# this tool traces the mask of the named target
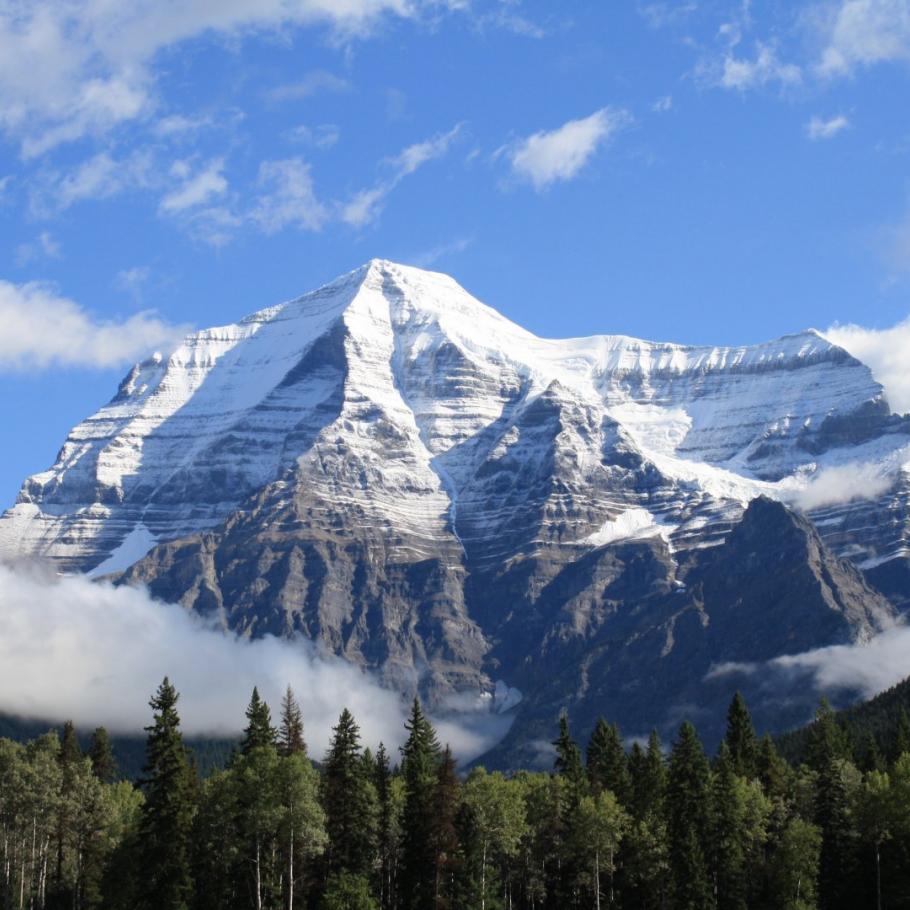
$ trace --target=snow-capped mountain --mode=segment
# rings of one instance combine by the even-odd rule
[[[559,639],[580,647],[612,615],[667,594],[649,629],[663,628],[683,601],[695,610],[689,582],[730,544],[748,503],[758,497],[807,507],[814,526],[799,520],[800,535],[819,535],[817,566],[831,559],[862,606],[836,609],[843,621],[816,644],[868,634],[908,599],[910,419],[894,415],[868,368],[814,330],[749,347],[693,347],[608,335],[556,341],[538,338],[478,301],[447,276],[375,260],[323,288],[230,325],[192,333],[176,351],[134,366],[111,402],[71,431],[53,467],[26,480],[15,505],[0,518],[0,550],[52,559],[62,568],[147,581],[156,593],[220,615],[225,624],[254,633],[301,631],[405,687],[422,687],[438,700],[490,688],[500,675],[512,684]],[[892,600],[868,589],[860,569]]]

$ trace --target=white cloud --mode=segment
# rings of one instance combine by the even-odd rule
[[[159,211],[166,214],[177,214],[207,203],[214,197],[221,196],[227,191],[228,183],[223,174],[224,160],[219,158],[212,160],[198,172],[192,174],[191,165],[184,161],[175,162],[171,169],[171,176],[182,180],[181,185],[165,196],[159,206]]]
[[[910,2],[906,0],[840,0],[832,14],[819,18],[824,47],[818,67],[819,72],[825,76],[849,75],[856,67],[895,61],[910,61]]]
[[[354,195],[351,200],[341,206],[340,213],[341,220],[354,227],[362,227],[376,219],[381,212],[384,200],[404,178],[412,174],[426,163],[443,156],[461,131],[463,125],[459,124],[445,133],[439,134],[427,140],[408,146],[397,155],[384,163],[392,168],[391,176],[372,187],[363,190]]]
[[[4,632],[0,639],[0,710],[51,720],[70,718],[83,728],[102,724],[117,732],[137,732],[148,720],[148,698],[166,674],[182,694],[179,709],[184,730],[193,733],[238,733],[244,723],[243,713],[254,685],[276,710],[285,687],[290,683],[301,702],[308,742],[315,756],[322,755],[341,709],[348,706],[359,723],[365,742],[375,747],[381,739],[393,749],[403,741],[407,704],[359,669],[335,657],[320,654],[310,642],[269,637],[250,641],[208,626],[182,607],[153,602],[144,590],[91,582],[83,576],[58,577],[37,568],[0,565],[0,619]],[[463,759],[469,759],[493,745],[508,729],[510,717],[480,713],[439,723],[440,739],[450,742]]]
[[[363,36],[385,16],[414,18],[427,8],[447,8],[457,4],[430,0],[261,0],[183,0],[179,3],[144,0],[116,4],[103,0],[33,0],[0,5],[0,129],[20,139],[25,156],[40,154],[61,143],[104,132],[122,123],[149,115],[154,109],[154,62],[159,51],[205,34],[229,38],[252,32],[322,24],[344,37]]]
[[[904,625],[897,625],[878,634],[868,641],[852,644],[829,646],[793,655],[784,655],[763,663],[729,662],[713,666],[705,678],[712,679],[735,675],[760,676],[764,688],[772,690],[784,685],[791,689],[797,681],[803,688],[808,682],[818,693],[833,694],[840,690],[857,691],[863,698],[870,698],[907,678],[910,668],[907,663],[910,652],[910,628]]]
[[[651,108],[654,113],[664,113],[670,111],[673,106],[673,99],[671,95],[667,95],[659,98],[652,104]]]
[[[284,160],[262,162],[259,171],[259,184],[267,189],[259,198],[250,216],[253,222],[266,234],[273,234],[288,227],[294,227],[316,231],[323,226],[328,216],[327,208],[315,196],[309,165],[297,157]]]
[[[806,511],[863,499],[875,499],[889,490],[895,482],[895,476],[888,472],[888,467],[877,463],[856,463],[828,467],[813,475],[805,487],[794,492],[789,498],[793,504]]]
[[[81,201],[108,199],[130,189],[150,187],[155,181],[153,160],[149,153],[139,151],[121,159],[116,159],[106,152],[99,153],[84,161],[67,174],[51,173],[44,176],[33,191],[30,202],[32,213],[38,216],[46,216],[64,210]]]
[[[306,74],[303,78],[296,82],[275,87],[267,92],[268,99],[274,102],[282,102],[304,99],[320,92],[337,92],[346,91],[351,88],[349,81],[324,70],[316,70]]]
[[[731,52],[726,54],[719,71],[712,76],[708,69],[702,68],[702,75],[708,75],[719,87],[743,91],[764,86],[773,83],[778,83],[783,86],[790,86],[800,83],[802,79],[802,72],[798,65],[781,62],[774,47],[758,42],[755,59],[738,58]]]
[[[508,153],[513,170],[518,177],[531,182],[536,190],[543,190],[556,182],[569,180],[576,176],[594,154],[598,148],[629,122],[629,115],[624,111],[605,107],[584,118],[570,121],[551,131],[540,131],[518,142]]]
[[[73,301],[61,296],[50,286],[37,283],[18,285],[0,279],[0,323],[4,328],[0,336],[0,368],[17,370],[46,368],[54,365],[82,367],[108,368],[134,362],[155,350],[173,346],[185,332],[186,328],[168,324],[150,313],[139,313],[119,322],[96,321]]]
[[[304,125],[297,126],[288,132],[288,138],[293,142],[314,147],[320,149],[327,149],[333,147],[338,141],[340,137],[340,128],[334,124],[322,124],[315,127]]]
[[[814,141],[828,139],[832,138],[850,126],[848,118],[843,115],[838,115],[828,119],[823,119],[814,115],[806,125],[806,133],[809,138]]]
[[[21,266],[28,264],[39,258],[58,259],[61,255],[61,247],[58,241],[47,231],[42,231],[34,243],[23,243],[18,246],[16,252],[16,263]]]
[[[893,410],[902,413],[910,413],[910,368],[908,364],[910,348],[910,316],[902,322],[885,330],[868,329],[857,325],[834,325],[824,333],[830,341],[844,348],[855,357],[869,366],[876,380],[883,385],[888,400]],[[910,253],[910,242],[908,242],[908,253]]]
[[[460,237],[445,243],[439,244],[410,257],[409,261],[415,266],[422,268],[429,268],[441,260],[465,251],[474,243],[473,237]]]

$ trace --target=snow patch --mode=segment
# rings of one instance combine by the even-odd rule
[[[145,556],[157,543],[156,539],[144,524],[138,523],[106,560],[87,573],[92,578],[123,571]]]

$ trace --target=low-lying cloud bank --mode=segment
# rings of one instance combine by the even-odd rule
[[[794,655],[785,655],[764,663],[730,662],[713,667],[706,678],[712,679],[736,675],[762,678],[764,687],[790,686],[797,681],[809,682],[820,694],[834,694],[845,691],[855,692],[864,698],[870,698],[910,676],[910,627],[899,625],[881,633],[866,643],[830,646],[812,650]]]
[[[787,498],[790,503],[805,511],[863,499],[875,499],[888,491],[895,482],[895,474],[889,472],[888,466],[880,463],[852,463],[822,469],[810,479],[806,486],[789,494]]]
[[[318,757],[325,750],[341,709],[348,706],[360,725],[364,743],[374,747],[380,741],[395,749],[403,740],[407,703],[358,668],[333,656],[321,655],[310,641],[267,637],[250,641],[213,628],[179,606],[154,602],[144,590],[92,582],[84,576],[59,577],[39,565],[0,565],[0,711],[54,721],[70,718],[79,726],[104,725],[115,732],[136,733],[151,719],[147,701],[166,674],[182,694],[179,708],[184,730],[189,733],[235,734],[244,725],[244,711],[254,684],[275,711],[286,686],[291,684],[300,701],[311,751]],[[510,716],[479,712],[438,722],[439,739],[450,744],[463,761],[485,752],[509,730]]]

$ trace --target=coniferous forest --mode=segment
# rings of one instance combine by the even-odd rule
[[[166,678],[152,698],[144,777],[134,785],[119,778],[109,738],[102,727],[95,731],[88,753],[83,755],[72,724],[23,744],[0,738],[0,903],[5,910],[108,908],[112,910],[438,910],[527,910],[582,907],[669,910],[833,910],[910,907],[910,723],[904,713],[883,747],[873,738],[856,745],[825,703],[808,729],[803,759],[797,767],[782,758],[770,737],[757,738],[744,700],[737,694],[728,711],[726,736],[715,756],[707,756],[693,724],[683,723],[666,750],[656,734],[628,750],[617,727],[600,720],[584,748],[574,741],[565,715],[559,720],[552,772],[491,773],[478,766],[463,774],[415,700],[401,751],[363,748],[356,719],[345,709],[333,730],[330,748],[317,764],[308,756],[303,717],[289,688],[276,718],[254,689],[242,741],[225,769],[201,780],[181,736],[177,691]]]

